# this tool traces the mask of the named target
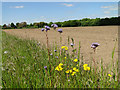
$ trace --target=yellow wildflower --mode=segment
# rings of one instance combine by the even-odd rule
[[[69,73],[71,71],[67,70],[66,73]]]
[[[112,77],[112,75],[110,74],[107,75],[110,77]]]
[[[65,50],[68,50],[68,47],[65,47]]]
[[[68,49],[68,47],[66,46],[62,46],[61,49],[69,50]]]
[[[73,77],[76,72],[72,72],[71,76],[72,75]]]
[[[87,67],[88,72],[90,69],[90,67]]]
[[[80,66],[78,64],[75,66]]]
[[[72,70],[70,70],[70,73],[72,73]]]
[[[60,63],[59,66],[62,66],[64,64]]]
[[[62,71],[64,69],[62,67],[58,70]]]
[[[73,69],[75,72],[76,68],[76,67],[74,67]]]
[[[78,60],[79,59],[74,59],[74,62],[77,62]]]
[[[79,72],[79,70],[77,69],[74,71]]]
[[[66,57],[65,58],[66,60]]]
[[[88,65],[89,64],[84,64],[83,67],[87,67]]]
[[[59,67],[58,66],[54,69],[57,70],[59,71]]]
[[[90,68],[91,67],[84,67],[84,70],[88,70],[89,72]]]
[[[55,68],[55,70],[60,71],[62,71],[64,69],[60,66],[64,65],[61,63]]]

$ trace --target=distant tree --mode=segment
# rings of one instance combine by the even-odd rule
[[[3,29],[7,29],[7,25],[5,23],[2,27]]]
[[[13,24],[15,23],[12,23],[10,24],[11,28],[15,28],[17,27]]]
[[[50,22],[49,21],[48,26],[52,27],[51,26],[53,23],[54,22]]]
[[[22,27],[26,27],[27,25],[27,23],[25,22],[20,23],[22,24]]]
[[[56,22],[54,23],[58,25],[58,27],[62,27],[62,22]]]
[[[39,28],[39,23],[33,23],[34,27],[35,28]]]
[[[33,25],[31,22],[29,26],[32,27]]]
[[[19,23],[16,23],[16,27],[19,28]]]
[[[44,22],[40,22],[39,24],[39,28],[45,27],[43,26],[46,25],[46,23]]]

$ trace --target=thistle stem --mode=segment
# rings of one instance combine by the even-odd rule
[[[47,32],[46,32],[47,44],[48,56],[49,59],[50,69],[51,70],[50,58],[49,46],[48,42],[49,44],[48,37]],[[51,76],[51,72],[50,70],[50,74]]]
[[[48,54],[48,55],[50,67],[50,78],[51,76],[51,65],[50,58],[49,45],[48,36],[46,31],[47,44]],[[50,82],[50,86],[52,87],[52,79]]]

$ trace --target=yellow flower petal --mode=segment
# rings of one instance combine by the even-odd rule
[[[78,60],[79,59],[74,59],[74,62],[77,62]]]
[[[62,68],[58,69],[61,71],[64,69]]]
[[[90,67],[87,67],[88,72],[90,69]]]
[[[76,72],[73,72],[71,75],[73,76]]]
[[[69,73],[69,70],[67,70],[66,73]]]
[[[62,46],[61,49],[69,50],[68,49],[68,47],[66,46]]]
[[[72,70],[70,70],[70,73],[72,73]]]
[[[107,75],[110,77],[112,77],[112,75],[110,74]]]
[[[90,68],[91,67],[84,67],[84,70],[88,70],[89,72]]]
[[[76,67],[74,67],[73,70],[76,70]]]
[[[59,70],[58,66],[57,68],[56,66],[55,70]]]
[[[87,67],[84,67],[85,72],[87,69]]]
[[[65,47],[65,50],[68,50],[68,47]]]
[[[84,64],[83,67],[87,67],[88,65],[89,64]]]
[[[65,58],[66,60],[66,57]]]
[[[74,71],[79,72],[79,70],[77,69]]]
[[[60,63],[59,66],[62,66],[64,64]]]

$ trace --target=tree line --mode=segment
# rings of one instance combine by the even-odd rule
[[[120,21],[119,23],[120,19],[120,17],[113,17],[109,18],[95,18],[97,19],[84,18],[80,20],[70,20],[62,22],[55,22],[55,24],[56,24],[60,27],[72,27],[87,26],[98,26],[113,25],[120,25]],[[15,29],[30,28],[41,28],[45,26],[45,25],[52,26],[50,25],[54,23],[52,22],[47,23],[43,22],[38,22],[27,24],[27,22],[23,22],[19,23],[15,23],[17,24],[12,23],[8,24],[9,25],[5,24],[1,26],[0,27],[2,27],[2,29]]]

